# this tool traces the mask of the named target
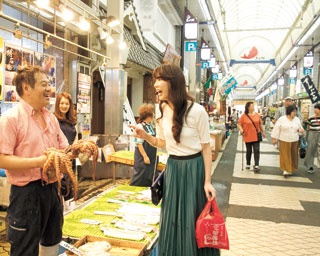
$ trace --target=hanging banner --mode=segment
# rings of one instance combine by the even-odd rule
[[[201,60],[207,61],[211,59],[211,49],[209,47],[208,43],[202,38],[201,37],[201,41],[200,56]]]
[[[197,40],[198,38],[198,24],[197,20],[191,13],[187,8],[185,8],[184,27],[184,32],[185,40]]]
[[[157,18],[157,5],[155,1],[153,0],[140,0],[140,7],[139,18],[140,22],[139,23],[141,27],[142,31],[154,31],[156,16]]]
[[[313,104],[319,101],[320,101],[320,97],[316,88],[314,84],[309,75],[308,75],[301,79],[301,81],[307,92],[311,101]]]
[[[225,97],[230,93],[233,88],[235,88],[238,83],[237,82],[233,76],[231,76],[231,78],[225,83],[224,83],[220,89],[220,94]]]
[[[304,67],[307,68],[312,68],[313,66],[313,64],[314,54],[312,50],[308,52],[304,57]]]
[[[175,65],[179,66],[180,64],[181,57],[177,52],[174,47],[169,44],[167,44],[163,59],[163,63],[175,64]]]

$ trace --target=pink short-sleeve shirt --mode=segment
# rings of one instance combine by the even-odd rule
[[[33,108],[22,99],[20,99],[20,103],[10,110],[3,114],[0,118],[0,154],[12,155],[29,158],[37,157],[43,154],[46,149],[51,148],[64,149],[69,145],[67,139],[61,130],[58,121],[54,115],[44,107],[41,111],[42,117],[44,118],[46,125],[45,129],[42,128],[37,118],[35,118]],[[32,181],[42,179],[48,182],[47,177],[41,177],[41,173],[40,168],[33,168],[31,169],[22,169],[6,170],[7,179],[9,183],[19,186],[23,186]],[[50,182],[54,182],[56,180],[50,180]]]

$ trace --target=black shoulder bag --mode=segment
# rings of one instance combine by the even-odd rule
[[[261,132],[258,132],[258,130],[256,126],[253,121],[248,114],[246,114],[247,116],[251,121],[255,128],[257,132],[258,141],[260,142],[263,141],[262,134]]]
[[[158,176],[155,181],[155,175],[157,168],[157,161],[155,161],[154,171],[153,178],[152,180],[154,181],[150,188],[151,190],[151,198],[152,202],[154,205],[158,205],[160,202],[163,196],[163,189],[164,179],[165,169],[161,172],[159,176]]]

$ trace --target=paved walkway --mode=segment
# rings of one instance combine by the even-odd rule
[[[270,132],[260,146],[261,155],[260,160],[261,173],[255,173],[251,170],[241,169],[245,164],[245,145],[242,150],[242,137],[234,131],[226,142],[223,150],[213,167],[214,171],[213,177],[214,185],[217,190],[217,200],[221,210],[226,218],[226,222],[230,243],[230,250],[222,250],[222,256],[291,256],[320,255],[320,173],[319,169],[313,174],[309,174],[303,164],[303,160],[299,159],[299,171],[289,178],[284,178],[279,168],[279,152],[271,144]],[[242,155],[244,163],[242,166]]]

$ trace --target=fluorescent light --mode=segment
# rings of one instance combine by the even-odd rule
[[[127,48],[127,43],[125,41],[121,41],[123,42],[120,42],[119,46],[120,50],[121,48],[122,50]]]
[[[68,21],[72,20],[74,16],[73,12],[69,9],[64,6],[63,4],[59,4],[59,8],[61,11],[61,18],[62,16],[63,20]]]
[[[114,41],[114,39],[110,36],[108,36],[106,40],[107,45],[108,44],[112,44]]]
[[[202,10],[205,15],[205,16],[208,21],[212,19],[210,14],[205,0],[200,0],[200,6]]]
[[[85,19],[84,17],[80,17],[80,19],[79,28],[84,31],[88,31],[90,28],[90,22]]]
[[[320,18],[318,17],[316,21],[313,24],[309,30],[305,33],[303,37],[299,40],[298,45],[301,44],[303,44],[308,38],[320,25]]]
[[[296,45],[295,48],[294,46],[286,57],[280,64],[276,69],[276,71],[279,71],[283,66],[292,56],[297,50],[298,48]]]
[[[49,0],[36,0],[34,3],[39,7],[45,9],[47,8],[49,4]]]

